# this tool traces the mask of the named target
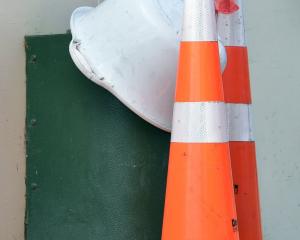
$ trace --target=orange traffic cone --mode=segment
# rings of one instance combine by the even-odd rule
[[[185,8],[182,40],[180,50],[179,68],[176,93],[176,102],[174,107],[173,126],[170,153],[162,240],[239,240],[235,206],[229,149],[228,123],[226,116],[226,107],[224,100],[223,89],[217,41],[215,11],[214,6],[214,0],[185,0]]]
[[[247,48],[245,44],[245,39],[243,18],[242,1],[238,0],[239,9],[236,13],[230,14],[219,14],[218,19],[218,28],[219,34],[226,48],[227,54],[227,67],[223,75],[224,92],[225,96],[225,101],[228,105],[229,128],[230,140],[230,149],[233,172],[233,178],[235,186],[235,195],[239,225],[240,238],[243,240],[261,240],[262,236],[261,219],[259,197],[257,172],[255,146],[251,123],[251,98],[248,59]]]

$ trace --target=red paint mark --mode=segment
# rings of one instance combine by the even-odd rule
[[[215,2],[216,10],[217,12],[225,14],[230,14],[236,12],[238,9],[239,11],[239,6],[237,5],[235,0],[216,0]]]

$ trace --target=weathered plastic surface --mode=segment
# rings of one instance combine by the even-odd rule
[[[56,35],[54,36],[30,37],[26,38],[27,54],[27,200],[26,234],[27,240],[129,240],[159,240],[161,236],[162,218],[169,143],[170,135],[156,128],[144,121],[129,110],[109,92],[89,81],[79,72],[70,59],[68,52],[68,45],[71,39],[71,35]]]
[[[179,41],[182,22],[183,0],[105,0],[97,8],[81,7],[75,10],[71,19],[71,29],[73,38],[70,47],[70,53],[75,64],[88,78],[111,92],[122,102],[134,112],[148,122],[166,131],[171,131],[172,125],[172,118],[177,68]],[[226,55],[225,50],[220,43],[221,62],[224,70],[226,63]]]

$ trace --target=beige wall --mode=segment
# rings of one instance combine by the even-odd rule
[[[255,114],[255,118],[262,203],[265,240],[298,239],[300,234],[300,108],[298,107],[300,86],[300,70],[299,63],[300,49],[298,45],[300,41],[300,16],[298,12],[300,8],[300,0],[246,0],[247,14],[247,32],[250,54]],[[23,43],[24,34],[37,34],[62,33],[67,30],[70,13],[76,6],[96,4],[97,0],[38,0],[12,1],[0,0],[1,7],[0,12],[1,48],[0,53],[0,218],[0,240],[23,240],[24,200],[25,189],[24,180],[25,164],[24,147],[25,87],[25,61]]]
[[[300,47],[300,16],[299,12],[300,6],[300,0],[246,0],[247,6],[247,32],[250,54],[256,130],[260,178],[265,240],[300,239],[300,109],[299,105],[300,89],[300,69],[299,65]]]
[[[24,239],[24,217],[25,195],[25,186],[24,182],[25,170],[24,135],[25,103],[25,59],[23,43],[24,35],[37,34],[64,33],[68,28],[70,14],[75,7],[83,5],[95,5],[98,0],[32,0],[12,1],[0,0],[0,29],[1,33],[0,66],[0,240],[20,240]]]

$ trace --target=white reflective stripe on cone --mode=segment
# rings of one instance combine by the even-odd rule
[[[229,125],[229,140],[232,141],[254,141],[253,125],[252,118],[252,105],[250,104],[227,104],[228,119]]]
[[[220,13],[218,14],[217,27],[219,35],[221,39],[220,39],[225,46],[246,46],[245,33],[244,23],[242,2],[241,0],[237,0],[236,2],[239,7],[239,10],[231,14],[224,14]]]
[[[213,9],[215,8],[213,0],[185,0],[185,13],[183,22],[182,41],[217,41],[217,35],[215,30],[216,28],[216,17]]]
[[[174,106],[173,124],[172,137],[171,141],[179,143],[223,143],[229,141],[228,130],[228,122],[226,118],[226,107],[225,103],[221,102],[177,102]]]

